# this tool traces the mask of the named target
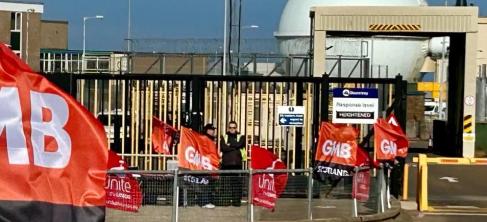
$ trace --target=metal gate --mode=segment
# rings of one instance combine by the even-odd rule
[[[223,135],[229,121],[237,121],[240,133],[246,137],[247,149],[254,143],[273,151],[285,162],[290,169],[306,168],[312,165],[314,145],[317,140],[320,120],[328,121],[331,114],[331,92],[334,87],[366,88],[379,88],[380,116],[394,111],[400,120],[402,126],[405,126],[405,84],[401,76],[391,79],[365,78],[333,78],[326,75],[321,78],[311,77],[218,76],[212,75],[163,75],[141,74],[120,75],[100,74],[51,74],[46,76],[69,92],[104,124],[110,148],[123,156],[129,165],[135,168],[145,170],[166,170],[166,160],[176,159],[177,145],[171,147],[171,155],[157,154],[152,148],[152,117],[156,117],[178,129],[183,125],[200,131],[204,124],[213,123],[217,128],[217,135]],[[305,110],[304,127],[281,127],[276,117],[278,106],[303,106]],[[361,146],[371,149],[371,126],[360,125]]]

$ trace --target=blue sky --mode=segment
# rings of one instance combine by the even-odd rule
[[[132,0],[132,38],[223,38],[223,0]],[[87,49],[108,50],[124,50],[124,40],[127,35],[127,22],[128,0],[44,0],[45,10],[43,18],[53,20],[67,20],[69,24],[69,49],[82,49],[82,20],[83,16],[104,15],[104,20],[88,20],[87,25],[87,36],[86,41]],[[277,28],[281,12],[287,0],[244,0],[242,25],[259,25],[258,29],[244,32],[247,38],[272,38],[274,32]],[[487,15],[487,0],[470,0],[470,2],[480,6],[481,15]],[[428,0],[430,5],[443,5],[446,0]],[[454,4],[456,0],[449,0],[450,4]]]

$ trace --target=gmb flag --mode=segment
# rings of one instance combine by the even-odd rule
[[[219,157],[217,149],[215,142],[206,136],[185,127],[181,127],[181,141],[178,150],[178,162],[180,167],[192,170],[218,170],[219,166]]]
[[[400,131],[395,127],[387,122],[383,119],[378,119],[378,122],[374,124],[374,147],[376,155],[376,160],[395,160],[396,156],[405,157],[407,156],[408,144],[408,140],[406,136]]]
[[[323,181],[328,177],[335,179],[342,177],[347,177],[351,176],[357,161],[358,146],[356,141],[357,137],[356,130],[352,127],[347,126],[337,127],[332,124],[324,121],[321,125],[319,133],[319,138],[316,151],[314,172],[315,176],[318,180]]]
[[[0,114],[0,220],[8,221],[104,221],[105,211],[105,194],[104,185],[105,181],[108,155],[107,140],[103,126],[96,120],[92,114],[79,104],[76,100],[48,81],[43,77],[35,73],[1,42],[0,44],[0,102],[2,106]]]

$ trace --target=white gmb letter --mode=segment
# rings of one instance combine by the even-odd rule
[[[65,100],[61,97],[57,95],[48,93],[43,93],[31,91],[31,114],[32,136],[32,141],[34,157],[34,164],[38,166],[50,168],[64,168],[69,162],[71,155],[71,140],[69,135],[63,128],[67,123],[69,116],[68,106]],[[50,136],[55,138],[58,146],[56,152],[45,152],[45,136]],[[43,115],[42,108],[49,109],[52,114],[52,119],[48,122],[43,122]]]
[[[18,89],[15,87],[0,87],[0,104],[2,104],[2,108],[0,112],[0,134],[2,134],[5,128],[6,134],[6,139],[8,158],[9,164],[25,165],[29,164],[29,159],[25,136],[23,131],[22,118],[22,114],[19,95]]]

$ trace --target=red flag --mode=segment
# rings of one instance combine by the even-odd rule
[[[321,126],[316,155],[315,160],[320,161],[327,161],[332,163],[351,166],[355,166],[356,162],[357,144],[356,140],[357,136],[355,129],[347,126],[338,128],[331,123],[323,122]]]
[[[392,126],[382,119],[379,119],[377,123],[374,126],[374,146],[377,160],[394,160],[399,153],[407,155],[407,151],[403,151],[408,148],[401,148],[402,152],[398,152],[398,141],[403,140],[408,140],[402,135],[394,129],[393,130]]]
[[[217,170],[219,167],[219,157],[217,149],[215,142],[206,136],[196,132],[186,127],[181,127],[181,142],[178,149],[178,158],[179,166],[185,168],[193,170]]]
[[[142,193],[138,182],[132,174],[112,174],[107,175],[105,187],[107,195],[106,202],[106,207],[119,210],[133,212],[138,212],[138,210],[141,206],[142,202]],[[127,166],[125,162],[114,152],[110,150],[109,153],[108,169],[115,170],[126,170]]]
[[[399,136],[397,142],[397,148],[398,148],[397,152],[397,156],[403,157],[407,157],[409,145],[409,141],[407,136],[402,129],[397,119],[394,114],[392,114],[387,118],[387,122],[391,127],[392,129],[396,131],[396,133],[401,136]]]
[[[152,138],[153,150],[157,153],[169,155],[171,154],[170,149],[173,145],[173,136],[177,131],[176,129],[160,120],[156,117],[154,115],[153,119],[152,132]]]
[[[253,189],[252,198],[253,204],[264,207],[270,209],[274,209],[277,198],[281,195],[285,188],[287,184],[288,176],[286,173],[262,173],[258,174],[254,174],[252,177],[252,185]],[[251,147],[252,160],[251,165],[252,169],[286,169],[285,165],[276,155],[269,151],[265,149],[255,145]]]
[[[83,107],[73,98],[40,75],[36,74],[9,49],[4,44],[0,44],[0,103],[2,107],[0,114],[0,167],[1,171],[0,184],[0,214],[4,220],[17,221],[99,221],[104,220],[105,194],[104,185],[105,183],[108,153],[107,140],[103,127],[88,110]]]

